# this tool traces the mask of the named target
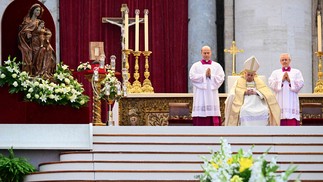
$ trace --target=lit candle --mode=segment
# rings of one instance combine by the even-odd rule
[[[149,13],[148,9],[145,9],[144,12],[144,26],[145,40],[145,51],[146,51],[150,50],[148,48],[148,13]]]
[[[140,11],[141,10],[137,9],[135,11],[135,51],[139,51],[139,17]]]
[[[128,50],[128,32],[129,24],[128,26],[129,21],[128,18],[129,20],[128,15],[128,8],[125,12],[125,50]]]
[[[320,11],[318,11],[317,20],[318,36],[318,51],[321,52],[322,52],[322,29],[321,25],[322,27],[321,23],[322,19],[321,21],[321,15]]]

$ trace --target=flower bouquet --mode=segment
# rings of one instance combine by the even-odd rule
[[[202,156],[204,163],[202,166],[204,173],[196,177],[202,182],[287,182],[291,174],[296,170],[296,166],[289,166],[287,170],[279,174],[277,171],[279,167],[276,162],[276,158],[274,158],[269,162],[265,160],[265,157],[268,152],[267,150],[264,154],[257,158],[254,158],[252,152],[252,148],[246,152],[241,149],[235,154],[232,153],[230,145],[225,139],[221,138],[221,147],[219,151],[215,152],[211,151],[211,158],[207,159],[206,157]]]
[[[92,69],[91,64],[88,62],[82,63],[82,61],[78,67],[77,66],[77,71],[81,71],[90,70]]]
[[[50,80],[39,77],[30,77],[26,71],[20,71],[19,65],[22,63],[18,62],[17,64],[15,57],[12,61],[9,56],[7,61],[5,61],[3,66],[0,66],[0,86],[4,86],[6,83],[9,87],[9,92],[12,93],[24,92],[24,100],[38,103],[44,105],[70,105],[73,107],[78,108],[87,104],[89,97],[82,94],[84,91],[83,85],[81,85],[78,81],[74,79],[67,65],[62,64],[58,64],[56,71],[53,76]]]
[[[101,82],[102,87],[103,87],[102,91],[100,95],[100,98],[106,100],[108,103],[109,107],[108,114],[108,118],[107,125],[112,126],[114,126],[112,106],[115,101],[119,101],[122,96],[121,83],[116,77],[115,75],[115,71],[110,69],[107,69],[106,71],[107,73],[105,77]]]
[[[122,95],[121,84],[120,80],[119,82],[115,75],[115,71],[108,69],[105,77],[101,82],[101,84],[103,87],[100,97],[105,100],[110,101],[119,101]]]

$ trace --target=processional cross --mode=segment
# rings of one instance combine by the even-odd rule
[[[233,64],[232,69],[232,75],[236,75],[236,71],[235,67],[236,63],[235,64],[236,60],[236,55],[237,53],[241,53],[245,51],[242,49],[239,50],[236,45],[235,41],[232,41],[232,45],[231,45],[230,49],[224,49],[224,52],[228,53],[232,55],[232,60]]]

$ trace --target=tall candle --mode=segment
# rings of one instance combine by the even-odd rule
[[[135,11],[135,51],[139,51],[139,17],[140,11],[141,10],[137,9]]]
[[[128,32],[129,24],[128,26],[129,21],[128,14],[128,8],[125,12],[125,28],[124,26],[125,32],[125,36],[124,34],[125,38],[125,48],[123,49],[128,50]]]
[[[148,45],[148,13],[149,13],[148,9],[145,9],[144,12],[144,27],[145,41],[145,51],[148,51],[149,50]]]
[[[317,20],[318,36],[318,51],[321,52],[322,52],[322,29],[321,25],[322,27],[321,23],[322,19],[321,18],[321,13],[322,12],[318,11]]]

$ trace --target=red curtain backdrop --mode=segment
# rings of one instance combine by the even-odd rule
[[[101,0],[59,0],[60,32],[60,44],[61,60],[75,70],[79,63],[88,61],[89,57],[89,41],[103,41],[105,45],[105,52],[108,60],[112,54],[117,55],[117,71],[121,70],[121,36],[120,27],[110,24],[102,23],[102,17],[121,17],[120,9],[122,4],[127,4],[129,8],[129,17],[135,17],[135,9],[141,10],[140,17],[143,18],[143,9],[149,9],[149,49],[152,53],[149,59],[150,65],[150,78],[156,93],[187,93],[187,89],[188,43],[188,0],[116,0],[111,1]],[[2,22],[2,61],[6,60],[9,55],[21,60],[21,54],[17,46],[17,40],[18,28],[31,5],[39,1],[33,0],[28,1],[20,0],[14,0],[7,8],[4,14]],[[51,43],[55,49],[55,26],[52,18],[45,6],[43,18],[47,26],[53,33]],[[129,47],[134,50],[134,26],[129,27]],[[140,50],[144,50],[144,23],[140,24]],[[144,78],[144,56],[140,57],[140,81],[142,82]],[[134,63],[134,57],[130,56],[129,60],[130,68],[130,72],[133,73]]]
[[[116,67],[117,71],[121,72],[121,30],[119,26],[106,23],[102,23],[102,17],[121,17],[121,4],[127,4],[129,9],[129,17],[134,18],[136,9],[140,9],[140,18],[144,18],[144,9],[149,9],[149,50],[153,52],[149,58],[149,63],[150,79],[154,87],[155,93],[187,93],[188,71],[187,72],[188,60],[188,0],[115,0],[111,1],[103,0],[86,0],[82,1],[76,0],[59,0],[60,34],[60,43],[61,61],[70,66],[71,69],[76,69],[80,62],[84,62],[89,61],[89,42],[94,41],[104,41],[106,60],[109,64],[109,59],[111,55],[117,55],[117,63]],[[135,27],[134,25],[129,28],[129,48],[134,50],[135,38]],[[144,24],[140,23],[140,33],[139,31],[140,41],[139,50],[144,51]],[[139,80],[143,83],[144,77],[144,56],[141,56],[139,61],[141,74]],[[129,62],[131,77],[131,81],[133,81],[134,57],[130,55]]]
[[[56,51],[56,31],[54,21],[48,9],[41,3],[37,0],[15,0],[9,4],[6,8],[3,15],[1,23],[2,23],[1,38],[2,38],[1,42],[2,46],[2,55],[1,59],[2,65],[4,61],[6,61],[10,54],[11,58],[16,57],[17,60],[21,60],[21,53],[18,47],[18,37],[19,27],[23,21],[24,17],[26,16],[31,6],[36,3],[41,4],[44,9],[42,19],[46,22],[45,26],[52,31],[51,45]]]
[[[149,58],[149,63],[150,79],[153,85],[155,93],[187,93],[188,63],[188,0],[84,0],[59,0],[60,50],[60,60],[65,64],[69,65],[70,69],[76,69],[80,62],[84,62],[89,61],[89,42],[94,41],[103,41],[108,64],[111,55],[117,55],[117,60],[116,69],[121,73],[121,30],[118,26],[106,23],[102,23],[102,17],[121,17],[121,8],[122,4],[127,4],[129,9],[129,17],[134,18],[136,9],[140,9],[140,18],[144,18],[144,9],[149,9],[149,50],[153,52]],[[17,60],[21,60],[21,53],[18,47],[17,38],[19,27],[32,4],[36,3],[43,4],[36,0],[14,0],[5,10],[2,21],[2,63],[6,60],[8,56],[17,57]],[[46,7],[42,5],[45,10],[42,18],[46,23],[46,27],[50,29],[53,33],[51,41],[52,46],[56,49],[55,40],[55,26],[53,18]],[[84,84],[86,94],[92,97],[91,87],[88,81],[82,75],[75,73],[75,77]],[[135,38],[135,27],[134,25],[129,28],[129,48],[134,50]],[[139,50],[144,51],[144,23],[140,23],[140,41]],[[140,82],[142,83],[144,79],[144,56],[142,55],[139,62],[140,66]],[[133,81],[134,63],[134,57],[130,56],[129,61],[131,77],[131,82]],[[106,121],[106,105],[103,101],[102,106],[102,122]],[[90,112],[92,103],[88,104]],[[93,117],[90,113],[89,120]]]

